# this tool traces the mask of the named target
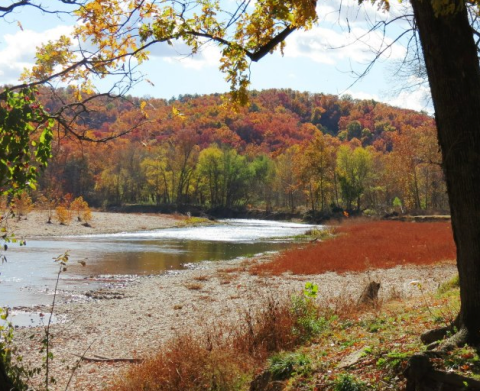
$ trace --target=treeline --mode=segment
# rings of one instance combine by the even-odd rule
[[[364,101],[321,94],[301,93],[289,90],[269,90],[252,93],[250,106],[234,110],[225,105],[221,95],[184,96],[168,101],[156,99],[133,99],[133,105],[117,100],[106,100],[99,103],[96,111],[77,119],[87,136],[97,137],[130,128],[140,113],[146,118],[146,122],[125,136],[102,146],[59,137],[54,148],[54,157],[40,180],[40,191],[51,198],[71,193],[74,197],[83,196],[91,205],[102,206],[137,204],[196,205],[206,209],[246,207],[294,212],[300,209],[326,213],[340,209],[368,213],[384,213],[392,210],[442,212],[448,208],[433,119],[426,114],[396,108],[374,101]],[[45,101],[45,106],[54,108],[55,101]],[[68,98],[69,89],[58,92]]]

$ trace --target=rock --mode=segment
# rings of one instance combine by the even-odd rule
[[[362,304],[373,305],[377,302],[378,298],[378,292],[380,288],[381,284],[379,282],[371,281],[364,289],[358,301],[358,304]]]
[[[359,350],[358,350],[343,358],[339,364],[338,363],[338,368],[343,369],[343,368],[347,368],[352,366],[359,362],[362,357],[364,357],[364,353],[365,349],[363,348]]]
[[[284,382],[280,381],[273,380],[273,375],[269,370],[265,370],[252,381],[250,387],[249,391],[282,391],[285,387]]]

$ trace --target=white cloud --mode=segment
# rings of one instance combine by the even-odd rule
[[[162,56],[166,62],[177,64],[188,69],[200,70],[206,67],[214,67],[218,68],[221,56],[219,48],[211,44],[205,45],[200,51],[193,55],[188,54],[188,46],[184,45],[180,45],[184,54],[182,52],[173,50],[168,51],[164,49]]]
[[[343,60],[348,60],[354,63],[366,63],[372,61],[379,49],[384,51],[380,58],[384,60],[402,59],[405,54],[405,48],[401,45],[393,42],[393,40],[376,32],[369,33],[368,30],[359,27],[355,27],[348,31],[343,31],[339,32],[330,28],[316,27],[308,31],[296,33],[287,41],[287,45],[285,49],[285,56],[294,58],[303,57],[309,58],[313,61],[326,64],[334,65]]]
[[[42,44],[52,40],[56,40],[62,35],[68,35],[72,32],[73,26],[59,26],[42,32],[36,32],[26,29],[13,34],[6,34],[3,38],[3,49],[0,50],[0,84],[16,83],[21,73],[25,67],[30,67],[34,64],[36,48]]]
[[[353,99],[366,100],[371,100],[380,101],[379,97],[375,94],[372,94],[360,91],[353,91],[347,90],[340,96],[342,97],[346,95],[350,95]]]
[[[433,113],[433,109],[431,105],[430,96],[430,91],[427,85],[420,85],[414,90],[403,90],[393,96],[390,94],[382,94],[380,97],[376,94],[372,94],[360,91],[355,91],[347,90],[341,95],[350,95],[353,99],[368,100],[372,99],[379,102],[383,102],[392,106],[408,109],[419,111],[426,111],[431,114]]]
[[[422,85],[417,88],[413,91],[406,90],[402,91],[395,96],[390,98],[386,97],[386,103],[390,104],[390,105],[418,111],[426,111],[432,114],[433,112],[433,107],[431,106],[430,91],[427,85]]]
[[[390,1],[390,11],[379,8],[377,4],[373,4],[369,1],[365,1],[360,5],[356,2],[346,2],[342,0],[326,0],[317,4],[317,13],[320,24],[328,23],[347,28],[355,26],[362,26],[367,29],[378,22],[391,20],[400,16],[412,14],[411,7],[408,2],[404,2]]]

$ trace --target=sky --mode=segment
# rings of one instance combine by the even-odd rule
[[[381,32],[367,34],[373,23],[380,21],[388,21],[411,12],[405,5],[393,1],[389,12],[383,11],[368,2],[359,7],[357,1],[325,0],[317,4],[318,24],[310,31],[296,31],[288,37],[284,56],[276,52],[251,65],[251,89],[260,90],[271,88],[287,88],[300,91],[341,95],[348,94],[357,99],[375,99],[395,106],[418,110],[432,111],[428,98],[429,94],[427,85],[421,85],[412,91],[402,90],[403,85],[417,82],[414,76],[400,78],[396,71],[406,52],[405,45],[407,36],[396,43],[392,41],[410,27],[407,22],[397,21],[389,25],[386,35]],[[149,60],[140,66],[140,70],[150,82],[143,81],[132,90],[130,94],[141,97],[170,98],[185,94],[197,94],[220,93],[228,91],[229,87],[219,69],[220,51],[215,45],[206,46],[196,57],[187,56],[189,50],[180,42],[176,42],[173,47],[163,44],[153,47]],[[36,46],[70,32],[75,20],[67,16],[60,17],[25,8],[0,20],[0,84],[15,84],[22,70],[33,65]],[[392,43],[391,47],[381,56],[367,75],[359,80],[357,75],[365,70],[375,56],[375,49]]]

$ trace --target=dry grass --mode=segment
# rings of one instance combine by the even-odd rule
[[[202,290],[204,287],[204,285],[200,283],[189,282],[191,283],[185,283],[185,287],[190,290]]]
[[[272,353],[294,348],[305,341],[305,333],[302,327],[307,327],[301,322],[305,314],[301,311],[293,311],[291,297],[286,294],[280,298],[266,297],[263,304],[259,309],[246,311],[236,323],[224,323],[217,321],[213,324],[204,326],[196,333],[186,331],[163,345],[156,356],[143,363],[130,367],[111,390],[116,391],[154,391],[176,391],[180,390],[199,391],[215,390],[222,391],[232,391],[245,389],[255,373],[264,365],[265,361]],[[322,317],[317,307],[312,307],[317,311],[315,316]]]
[[[208,281],[210,277],[207,275],[201,275],[197,276],[193,277],[193,278],[195,281],[204,282]]]
[[[313,244],[301,249],[290,250],[282,253],[271,262],[253,266],[250,271],[255,274],[262,273],[280,274],[286,272],[291,272],[295,274],[317,274],[333,271],[340,273],[352,271],[357,272],[372,268],[376,269],[389,268],[404,264],[429,265],[445,260],[452,260],[456,258],[455,247],[453,240],[450,223],[445,222],[423,223],[417,223],[386,221],[376,221],[374,222],[350,222],[337,228],[336,232],[337,236],[324,242]]]
[[[247,358],[236,355],[236,359],[232,359],[230,350],[209,344],[208,340],[200,339],[196,336],[186,334],[178,337],[173,340],[155,357],[131,368],[113,389],[119,391],[139,391],[162,390],[169,391],[188,390],[192,391],[211,390],[228,391],[237,389],[236,384],[240,385],[241,381],[238,377],[238,373],[243,373],[250,366]]]
[[[217,278],[219,279],[221,284],[229,284],[233,282],[238,279],[238,274],[236,274],[228,272],[220,272],[220,270],[217,274]]]

